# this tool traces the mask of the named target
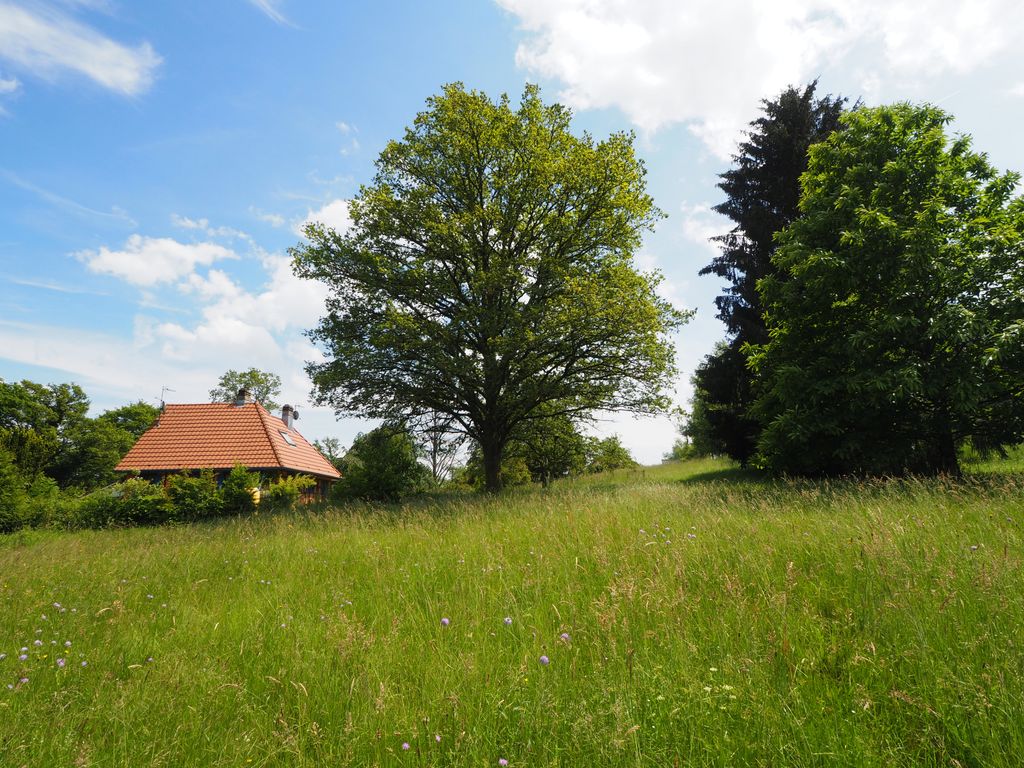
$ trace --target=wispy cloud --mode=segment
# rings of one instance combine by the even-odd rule
[[[142,93],[150,87],[161,58],[147,41],[133,47],[118,42],[83,24],[54,7],[44,4],[23,5],[5,0],[0,0],[0,56],[12,65],[46,80],[54,80],[63,73],[72,72],[86,76],[105,88],[130,96]]]
[[[103,296],[110,295],[104,292],[89,290],[78,287],[61,284],[49,280],[39,279],[24,278],[8,275],[3,278],[8,282],[12,284],[69,294],[79,294]]]
[[[127,212],[120,208],[115,206],[108,212],[95,209],[41,187],[23,178],[14,172],[0,168],[0,176],[15,186],[32,193],[41,199],[55,206],[76,214],[121,222],[134,228],[138,224]]]
[[[294,26],[290,20],[282,13],[278,6],[281,5],[280,0],[249,0],[249,2],[265,14],[269,18],[276,23],[283,26]]]

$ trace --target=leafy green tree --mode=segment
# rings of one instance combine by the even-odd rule
[[[587,470],[594,473],[614,470],[622,468],[630,468],[639,466],[629,451],[622,443],[618,434],[603,439],[591,438],[588,445],[588,457]]]
[[[108,410],[98,416],[96,420],[108,423],[131,434],[136,441],[153,425],[160,414],[159,409],[143,401],[138,401],[118,408]]]
[[[221,376],[218,382],[218,386],[209,391],[209,396],[213,402],[233,402],[241,388],[245,388],[251,397],[269,411],[275,411],[280,407],[274,399],[280,396],[282,383],[279,376],[271,372],[267,372],[254,368],[243,371],[237,371],[230,369]]]
[[[64,455],[74,447],[73,434],[86,419],[89,401],[83,390],[76,384],[41,384],[27,380],[9,383],[0,381],[0,441],[14,456],[14,460],[21,472],[29,476],[44,472],[52,474],[53,468],[64,461]]]
[[[17,530],[25,524],[25,507],[27,500],[25,482],[15,463],[14,458],[10,451],[0,447],[0,533],[7,533]]]
[[[546,488],[553,479],[582,473],[586,467],[588,442],[573,419],[565,414],[525,421],[518,428],[509,444],[508,453],[523,460],[533,481],[541,482]]]
[[[64,434],[66,438],[59,453],[47,468],[47,473],[63,488],[75,486],[86,490],[94,489],[114,482],[119,478],[113,469],[136,441],[135,436],[107,420],[85,418]]]
[[[340,468],[345,452],[339,439],[332,437],[328,437],[321,440],[313,440],[313,446],[336,468]]]
[[[410,430],[405,425],[385,424],[367,433],[358,435],[343,460],[340,469],[342,476],[332,487],[332,496],[336,499],[349,499],[353,498],[369,500],[398,501],[405,497],[425,490],[428,484],[429,470],[419,462],[416,442]]]
[[[732,220],[734,226],[728,233],[714,238],[722,251],[699,274],[714,274],[730,282],[724,293],[716,298],[719,318],[725,323],[729,339],[701,362],[694,375],[695,397],[707,419],[707,437],[715,453],[725,453],[745,465],[755,451],[760,425],[750,412],[754,401],[752,376],[743,350],[745,344],[766,344],[768,337],[756,283],[763,277],[777,272],[771,260],[776,247],[773,237],[799,215],[800,177],[806,168],[808,148],[837,130],[846,99],[829,96],[815,98],[816,81],[801,89],[789,87],[776,99],[763,101],[763,115],[751,123],[748,136],[733,159],[735,166],[721,175],[719,186],[727,198],[713,209]]]
[[[898,105],[853,111],[843,118],[847,128],[811,149],[809,167],[802,180],[801,216],[781,233],[773,264],[779,274],[766,277],[760,284],[771,336],[752,358],[765,383],[756,408],[765,425],[759,446],[766,464],[777,471],[804,473],[959,473],[958,448],[966,440],[985,446],[1014,444],[1024,436],[1024,367],[1020,348],[1024,321],[1024,201],[1011,199],[1019,175],[998,173],[964,136],[947,136],[948,115],[934,106]]]
[[[409,422],[431,411],[448,416],[481,447],[488,491],[500,490],[502,456],[517,427],[543,406],[556,403],[567,416],[595,410],[651,412],[668,406],[665,392],[676,372],[670,334],[688,318],[656,295],[658,275],[638,273],[630,259],[660,214],[645,190],[645,167],[634,155],[632,135],[617,133],[602,141],[570,133],[570,112],[562,106],[543,104],[537,87],[527,86],[518,108],[454,84],[430,100],[400,141],[391,141],[378,158],[376,177],[351,202],[352,229],[342,234],[313,223],[305,229],[308,242],[293,249],[296,273],[329,286],[328,313],[310,334],[326,351],[325,361],[308,365],[317,401],[342,412]]]

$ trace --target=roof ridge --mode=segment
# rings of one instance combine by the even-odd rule
[[[260,402],[256,401],[255,404],[263,426],[265,436],[269,442],[272,451],[276,461],[279,466],[284,466],[282,462],[281,457],[274,440],[269,431],[269,426],[267,423],[267,417],[273,417]]]

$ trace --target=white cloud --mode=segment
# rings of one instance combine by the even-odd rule
[[[1023,81],[1013,86],[1008,90],[1008,94],[1012,96],[1024,98],[1024,81]]]
[[[0,57],[44,79],[53,80],[61,73],[71,71],[85,76],[106,88],[127,95],[136,95],[149,89],[161,58],[147,41],[131,48],[115,41],[47,5],[35,5],[30,9],[14,3],[0,1]]]
[[[18,90],[20,86],[20,81],[12,77],[4,77],[0,76],[0,94],[9,94]]]
[[[341,199],[336,199],[324,205],[317,211],[309,210],[306,217],[302,221],[295,224],[293,230],[299,237],[304,236],[304,228],[309,224],[318,222],[340,234],[346,233],[353,224],[349,214],[349,201]]]
[[[160,283],[176,281],[191,274],[197,266],[207,266],[220,259],[234,259],[239,257],[228,248],[212,243],[187,244],[168,238],[150,238],[135,234],[130,237],[122,250],[111,250],[103,245],[98,251],[86,250],[72,254],[86,264],[90,271],[114,276],[138,286],[152,286]]]
[[[717,255],[720,249],[711,239],[724,234],[730,230],[730,223],[725,217],[715,212],[709,204],[689,204],[684,202],[680,207],[682,215],[682,231],[686,239]]]
[[[351,125],[343,121],[340,121],[335,124],[337,128],[343,135],[347,135],[351,133],[356,129]]]
[[[518,17],[528,36],[517,48],[516,63],[531,72],[564,82],[561,98],[578,109],[620,107],[641,130],[652,132],[671,123],[684,123],[719,157],[728,158],[743,127],[749,122],[760,99],[773,96],[788,85],[806,82],[831,65],[858,71],[866,85],[881,77],[928,78],[950,72],[965,74],[1013,47],[1024,31],[1024,16],[1014,0],[979,0],[970,4],[948,0],[784,0],[768,3],[751,0],[629,0],[496,0]]]

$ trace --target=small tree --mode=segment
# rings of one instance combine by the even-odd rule
[[[140,400],[136,402],[106,411],[97,417],[97,421],[106,422],[129,433],[136,441],[152,426],[160,414],[159,409]]]
[[[353,498],[386,501],[398,501],[407,496],[424,490],[427,486],[429,473],[426,467],[419,462],[415,441],[409,429],[403,425],[386,424],[367,433],[358,435],[343,460],[341,469],[342,477],[332,486],[332,494],[335,499]]]
[[[589,455],[587,469],[593,473],[615,470],[621,468],[630,468],[638,466],[628,449],[623,445],[618,434],[603,439],[591,438],[588,448]]]
[[[245,371],[228,370],[219,379],[218,386],[210,390],[209,395],[213,402],[233,402],[239,390],[245,388],[252,397],[270,411],[276,411],[279,406],[274,399],[280,396],[282,383],[279,376],[271,372],[265,372],[255,368],[251,368]]]

